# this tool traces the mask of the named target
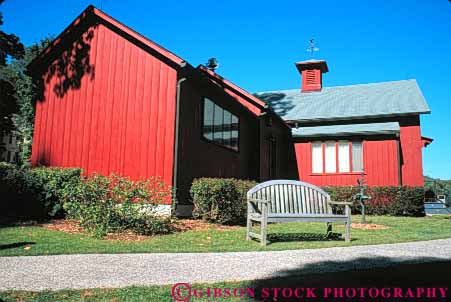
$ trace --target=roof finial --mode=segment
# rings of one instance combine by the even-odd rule
[[[315,43],[314,38],[311,38],[309,41],[309,48],[307,48],[306,52],[310,52],[311,57],[313,57],[314,53],[315,52],[319,51],[319,48],[315,47]]]

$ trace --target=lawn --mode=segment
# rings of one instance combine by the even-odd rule
[[[371,230],[359,229],[351,229],[352,243],[345,243],[341,237],[325,238],[324,236],[326,229],[325,224],[317,223],[295,223],[273,224],[269,226],[269,238],[272,242],[267,247],[261,247],[257,241],[245,241],[245,228],[219,229],[213,225],[207,229],[183,232],[167,235],[157,236],[139,241],[104,240],[92,238],[85,234],[72,234],[51,230],[38,226],[27,226],[5,227],[0,228],[0,256],[65,254],[88,253],[137,253],[160,252],[220,252],[277,250],[322,248],[340,246],[348,246],[428,240],[451,237],[451,222],[450,217],[428,217],[418,218],[404,217],[372,216],[368,218],[368,222],[384,226],[388,228]],[[334,225],[334,232],[343,233],[344,229],[343,225]],[[352,216],[353,221],[358,222],[360,218],[359,216]]]

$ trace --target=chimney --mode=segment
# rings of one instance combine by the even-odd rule
[[[321,91],[322,87],[322,74],[328,72],[328,68],[327,64],[325,60],[306,60],[308,61],[295,62],[296,66],[298,70],[301,74],[302,80],[301,91],[304,92]]]

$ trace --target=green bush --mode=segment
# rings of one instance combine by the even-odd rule
[[[424,191],[423,187],[393,186],[369,187],[365,188],[365,194],[371,196],[371,199],[366,201],[366,214],[373,215],[411,216],[424,216],[424,207],[423,203]],[[323,189],[330,194],[332,200],[341,201],[347,201],[352,200],[352,196],[360,190],[357,186],[343,186],[341,187],[324,187]],[[356,214],[361,212],[359,203],[355,201],[351,211]]]
[[[46,212],[50,217],[57,218],[64,217],[63,202],[67,196],[69,191],[74,187],[77,187],[80,183],[82,170],[77,168],[55,168],[36,168],[28,170],[24,170],[24,178],[27,187],[32,188],[37,195],[37,197],[46,210]]]
[[[80,180],[81,169],[48,168],[22,169],[12,164],[4,163],[0,163],[0,193],[2,197],[2,201],[0,204],[2,219],[8,220],[45,219],[52,217],[62,217],[64,213],[62,209],[62,202],[69,188],[77,185]]]
[[[62,218],[67,213],[69,217],[77,219],[83,228],[95,236],[101,237],[110,232],[129,230],[139,234],[148,235],[172,232],[173,227],[170,218],[157,217],[149,213],[149,207],[166,202],[171,196],[171,191],[161,182],[156,179],[134,182],[129,179],[115,176],[107,177],[96,175],[90,178],[82,177],[80,169],[55,168],[45,168],[23,169],[9,163],[0,163],[0,194],[2,198],[0,204],[1,221],[12,222],[19,220],[41,220],[51,218]]]
[[[190,191],[194,205],[193,214],[194,217],[222,224],[240,224],[245,222],[247,213],[246,204],[246,192],[258,183],[253,181],[233,179],[213,178],[201,178],[193,181]]]
[[[101,237],[111,232],[117,232],[125,230],[130,230],[138,234],[149,235],[172,232],[171,218],[158,217],[153,215],[146,210],[149,205],[155,205],[163,203],[168,198],[170,198],[171,192],[162,182],[157,179],[152,179],[145,181],[131,181],[130,179],[113,175],[109,177],[96,175],[85,179],[78,185],[69,190],[64,207],[67,212],[69,217],[78,220],[81,226],[94,236]]]

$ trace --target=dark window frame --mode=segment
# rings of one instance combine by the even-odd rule
[[[234,114],[231,110],[227,109],[220,105],[219,105],[211,99],[207,97],[202,97],[201,108],[200,112],[201,120],[200,135],[202,140],[207,142],[234,152],[239,153],[240,151],[240,137],[241,132],[240,117],[236,114]],[[230,128],[230,135],[229,140],[232,141],[232,131],[237,131],[237,135],[236,148],[232,147],[221,142],[215,141],[215,127],[214,129],[215,123],[215,107],[217,106],[223,110],[222,118],[224,119],[224,111],[228,112],[230,115],[231,122],[234,116],[237,120],[238,125],[237,129]],[[208,138],[204,132],[205,112],[205,104],[207,100],[211,102],[214,106],[213,107],[213,125],[212,139]],[[223,128],[224,122],[222,126]]]
[[[275,137],[271,136],[267,138],[268,150],[268,174],[270,179],[277,177],[278,165],[278,158],[277,141]]]

